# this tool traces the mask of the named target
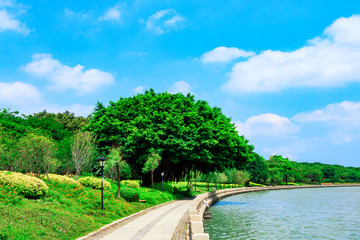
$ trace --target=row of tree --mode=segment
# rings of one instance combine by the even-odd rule
[[[251,181],[259,183],[276,185],[277,184],[293,182],[296,183],[305,183],[338,182],[360,182],[360,168],[350,167],[346,167],[338,165],[332,165],[320,163],[300,163],[290,160],[279,155],[270,156],[269,160],[265,160],[261,156],[257,156],[257,158],[248,162],[246,169],[251,175]]]
[[[360,169],[326,165],[318,163],[312,164],[293,162],[286,158],[276,155],[267,160],[253,151],[254,147],[248,144],[248,140],[237,132],[235,126],[230,119],[223,114],[220,108],[212,107],[205,101],[196,101],[192,95],[161,93],[150,90],[142,94],[112,102],[107,107],[99,103],[92,115],[86,118],[77,116],[68,112],[55,114],[44,111],[36,114],[26,116],[4,109],[0,112],[0,169],[27,172],[31,171],[37,174],[47,173],[70,174],[78,175],[84,172],[96,174],[99,168],[96,158],[104,154],[108,159],[104,173],[120,183],[120,178],[142,179],[144,185],[161,181],[161,173],[164,173],[165,181],[189,179],[192,174],[203,175],[215,182],[227,182],[231,183],[249,181],[267,184],[275,184],[293,182],[304,182],[309,183],[345,181],[360,182]]]

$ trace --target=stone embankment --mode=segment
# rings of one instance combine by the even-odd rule
[[[343,187],[360,186],[360,184],[351,184],[347,185],[341,184],[337,185],[333,184],[334,185],[318,185],[286,186],[255,187],[243,188],[226,189],[209,192],[199,195],[191,202],[189,209],[184,215],[179,225],[183,225],[185,221],[188,225],[186,234],[187,240],[209,240],[209,235],[206,233],[204,233],[203,221],[203,217],[204,213],[208,207],[223,198],[233,195],[259,191],[277,190],[288,189],[310,188],[333,187]],[[181,239],[175,237],[174,240]]]

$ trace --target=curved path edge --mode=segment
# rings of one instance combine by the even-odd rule
[[[226,189],[209,192],[199,195],[193,200],[189,209],[184,215],[188,216],[187,217],[188,227],[187,232],[182,234],[182,236],[186,235],[186,240],[209,240],[209,235],[206,233],[204,233],[203,222],[203,215],[207,208],[221,199],[229,196],[234,195],[252,192],[261,191],[277,190],[290,189],[313,188],[336,187],[359,187],[360,184],[328,184],[326,185],[291,185],[279,186],[257,187],[236,188],[232,189]],[[174,235],[173,240],[181,240],[184,238],[176,238]],[[179,222],[180,225],[184,223]]]

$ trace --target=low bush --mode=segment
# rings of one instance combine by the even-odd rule
[[[62,186],[67,185],[65,186],[76,187],[80,187],[81,185],[79,182],[74,179],[63,175],[51,174],[47,174],[42,177],[43,180],[48,181],[61,187]]]
[[[176,187],[175,187],[168,183],[163,183],[165,184],[159,183],[155,183],[154,186],[154,188],[160,191],[164,190],[165,192],[174,193]]]
[[[83,186],[88,187],[92,187],[94,189],[101,189],[101,179],[94,177],[83,177],[85,178],[81,178],[78,180]],[[103,181],[103,186],[104,190],[112,189],[111,188],[111,186],[109,182],[105,181]]]
[[[21,195],[27,198],[39,198],[45,195],[48,191],[48,187],[44,181],[38,178],[31,176],[19,173],[12,172],[0,171],[0,185],[5,185],[9,186],[13,188]]]
[[[139,182],[136,180],[125,180],[127,181],[123,181],[123,182],[127,187],[132,188],[139,188],[140,186]]]
[[[128,202],[136,202],[140,199],[140,195],[139,195],[138,191],[134,190],[136,189],[128,188],[123,188],[121,191],[121,197],[125,199]]]

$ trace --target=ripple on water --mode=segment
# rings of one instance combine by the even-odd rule
[[[212,240],[221,239],[289,239],[287,240],[300,239],[360,239],[360,187],[345,187],[343,188],[299,189],[261,192],[243,194],[232,196],[220,201],[210,208],[212,215],[212,219],[205,220],[205,232],[209,233]]]

